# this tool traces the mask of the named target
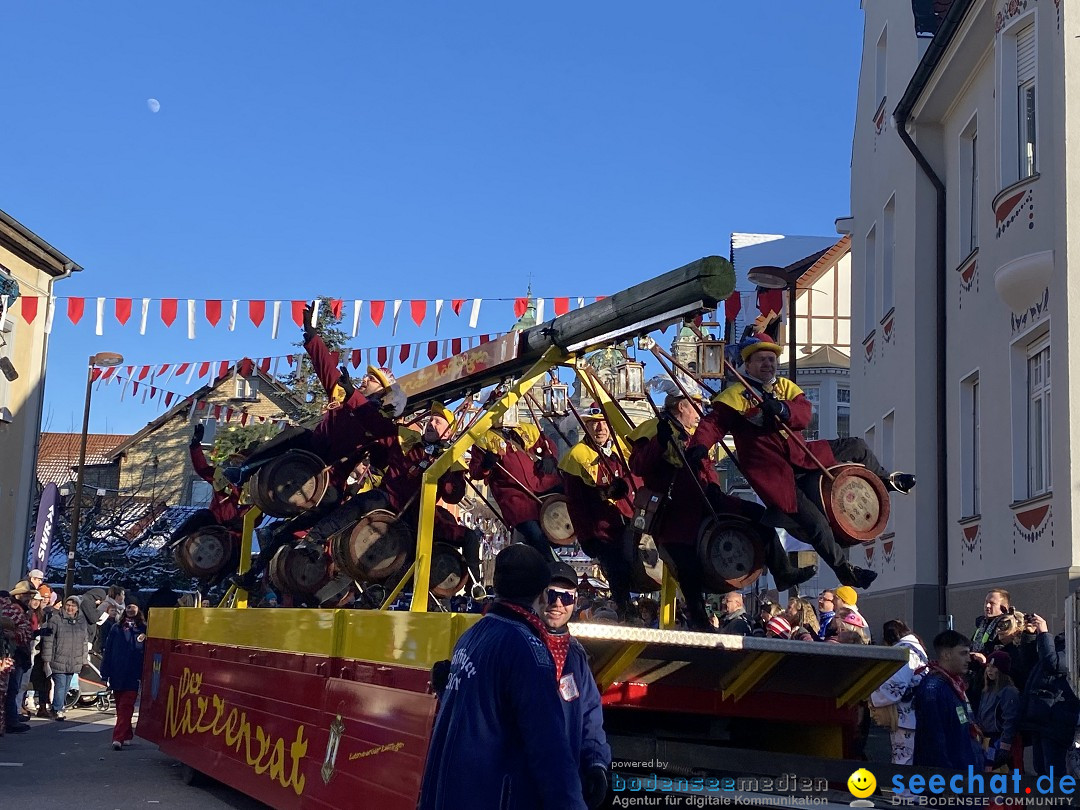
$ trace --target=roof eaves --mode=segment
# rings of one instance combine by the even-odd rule
[[[926,86],[959,28],[961,20],[976,0],[954,0],[910,80],[906,89],[893,113],[897,127],[904,127],[912,110],[922,94]]]
[[[61,265],[65,272],[82,272],[83,268],[57,249],[0,209],[0,222],[6,225]]]

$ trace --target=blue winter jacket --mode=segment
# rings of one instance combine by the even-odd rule
[[[569,749],[583,774],[588,767],[599,766],[609,770],[611,762],[611,754],[603,726],[602,706],[600,693],[592,674],[584,648],[576,639],[572,639],[565,663],[559,690],[566,722]]]
[[[926,766],[966,771],[970,764],[977,772],[981,772],[983,761],[982,751],[972,736],[972,712],[966,700],[961,700],[952,687],[939,673],[930,671],[915,690],[914,703],[916,722],[913,764],[917,766]]]
[[[489,810],[586,810],[577,763],[568,749],[566,721],[556,681],[553,658],[536,631],[521,618],[496,606],[461,637],[454,649],[449,679],[441,700],[427,756],[418,810],[461,810],[468,807]]]
[[[135,626],[122,622],[112,628],[106,640],[100,671],[103,678],[114,692],[125,691],[137,691],[139,688],[144,658],[145,627]]]

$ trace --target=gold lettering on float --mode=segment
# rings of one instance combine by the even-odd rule
[[[256,723],[253,729],[245,711],[227,707],[226,701],[217,694],[201,695],[203,676],[185,667],[178,686],[170,684],[168,691],[165,724],[165,737],[208,733],[213,737],[222,739],[226,747],[243,756],[245,763],[259,775],[265,774],[284,788],[291,788],[298,796],[303,793],[306,777],[300,773],[300,764],[307,752],[308,742],[304,736],[304,726],[298,726],[295,738],[286,748],[285,738],[276,738]]]

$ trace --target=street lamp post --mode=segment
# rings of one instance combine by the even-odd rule
[[[95,368],[116,366],[123,362],[123,357],[119,354],[107,352],[99,352],[88,359],[87,379],[79,457],[72,515],[71,530],[68,547],[64,597],[72,595],[74,584],[74,567],[81,512],[88,434],[88,428],[94,372]]]

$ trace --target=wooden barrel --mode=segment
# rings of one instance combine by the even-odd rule
[[[186,573],[193,577],[202,578],[210,577],[221,572],[231,561],[236,545],[236,539],[224,526],[213,525],[200,528],[185,536],[174,548],[174,558],[178,566]]]
[[[569,546],[574,543],[576,535],[567,506],[568,501],[565,496],[556,494],[545,497],[540,509],[539,523],[545,535],[552,544],[560,546]]]
[[[274,517],[285,518],[296,516],[318,505],[329,487],[329,473],[324,469],[326,465],[317,455],[301,450],[289,450],[258,469],[252,477],[249,488],[253,502],[266,514]]]
[[[284,593],[306,595],[313,595],[326,586],[332,579],[330,557],[319,548],[307,544],[294,547],[283,547],[274,555],[269,568],[270,579],[275,588]]]
[[[698,536],[698,557],[702,565],[707,591],[718,593],[741,589],[755,582],[764,572],[765,533],[774,530],[735,516],[721,516],[718,521],[710,518],[703,522]]]
[[[431,592],[437,597],[442,598],[450,597],[458,593],[466,583],[467,577],[467,567],[463,556],[457,548],[447,543],[435,542],[432,547],[429,583]]]
[[[331,555],[337,568],[359,582],[370,582],[380,580],[399,570],[415,543],[407,526],[396,519],[396,515],[388,510],[376,509],[366,514],[355,524],[334,534],[330,540]]]
[[[820,475],[820,500],[839,545],[848,547],[875,539],[884,531],[889,519],[891,505],[888,493],[881,479],[859,464],[845,464],[829,468],[834,475],[832,482],[825,475]]]
[[[631,573],[630,590],[637,593],[652,593],[661,590],[663,575],[663,563],[660,557],[657,546],[652,536],[648,534],[634,536],[636,540],[635,547],[631,549]]]
[[[354,601],[357,593],[352,578],[345,574],[338,574],[325,585],[313,594],[313,599],[321,608],[333,608],[344,607]]]

